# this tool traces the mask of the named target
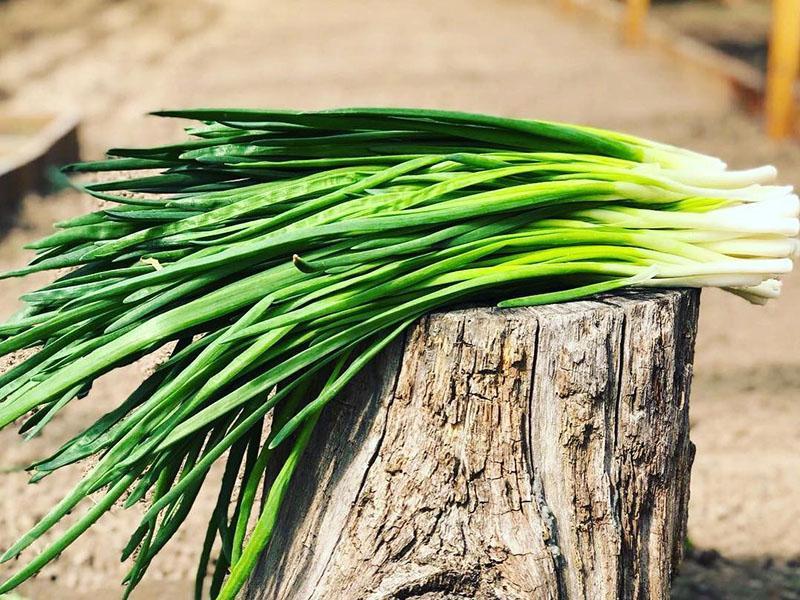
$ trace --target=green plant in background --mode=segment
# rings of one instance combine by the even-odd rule
[[[775,296],[797,250],[798,199],[789,187],[771,185],[773,167],[731,172],[717,159],[630,136],[578,126],[434,110],[348,109],[315,112],[199,109],[158,113],[200,121],[184,142],[152,149],[111,149],[109,160],[72,165],[72,172],[129,171],[133,175],[84,186],[85,191],[113,205],[59,224],[57,232],[31,246],[39,252],[30,266],[5,274],[5,278],[53,269],[69,269],[50,285],[25,295],[26,308],[0,327],[0,356],[31,347],[39,350],[0,377],[0,427],[24,418],[21,433],[33,437],[74,398],[86,395],[95,378],[169,344],[171,354],[128,399],[31,469],[34,482],[64,466],[94,458],[94,464],[73,490],[1,557],[14,558],[83,502],[90,507],[60,536],[0,587],[0,593],[14,589],[54,558],[120,499],[127,508],[146,498],[150,506],[123,551],[123,560],[133,557],[126,596],[186,518],[214,462],[226,463],[198,568],[196,594],[201,596],[215,543],[222,548],[209,582],[212,597],[231,599],[239,592],[271,537],[294,472],[322,410],[367,363],[421,314],[460,302],[498,302],[503,308],[563,301],[624,287],[718,286],[759,304]],[[266,490],[261,507],[254,506],[261,486]]]

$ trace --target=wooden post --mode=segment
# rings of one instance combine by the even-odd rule
[[[641,44],[644,39],[645,35],[647,15],[649,10],[649,0],[626,0],[626,5],[623,23],[623,40],[626,44],[634,46]]]
[[[271,545],[267,548],[245,594],[248,599],[290,600],[502,598],[506,600],[552,598],[667,600],[672,573],[682,554],[693,447],[688,439],[688,399],[699,296],[694,290],[612,295],[601,300],[513,310],[481,308],[434,314],[421,320],[348,389],[342,400],[322,416],[318,435],[300,465]]]
[[[766,114],[768,134],[774,138],[785,138],[793,132],[793,119],[795,107],[794,98],[794,85],[800,70],[800,0],[773,0],[772,29],[770,38],[766,94]]]

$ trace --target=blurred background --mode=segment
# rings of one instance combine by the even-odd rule
[[[49,161],[99,158],[109,146],[155,145],[176,138],[180,124],[143,115],[150,111],[168,107],[221,106],[320,108],[348,105],[428,106],[568,121],[618,129],[718,155],[735,167],[775,164],[784,183],[800,184],[800,143],[794,136],[796,71],[800,53],[800,0],[659,0],[618,3],[613,0],[270,0],[0,0],[0,271],[21,266],[31,257],[21,246],[48,233],[53,222],[91,209],[92,202],[69,190],[51,194],[38,176]],[[688,549],[673,595],[677,599],[800,599],[800,322],[800,277],[789,277],[780,300],[766,307],[753,307],[732,296],[713,291],[703,292],[692,401],[692,438],[698,449],[692,477]],[[79,402],[52,424],[47,436],[22,445],[13,431],[0,432],[0,549],[9,545],[57,500],[78,473],[57,473],[38,486],[27,486],[24,466],[67,439],[79,427],[125,397],[149,365],[136,365],[101,381],[89,399]],[[116,558],[138,516],[129,511],[103,520],[20,592],[25,599],[117,599],[124,570]],[[195,562],[213,498],[202,498],[188,525],[161,554],[134,598],[189,598]],[[0,320],[17,310],[17,296],[43,282],[34,278],[0,282]]]

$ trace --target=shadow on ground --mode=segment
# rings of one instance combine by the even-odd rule
[[[792,560],[775,560],[771,558],[727,559],[714,550],[700,550],[694,549],[689,551],[679,570],[679,574],[674,583],[672,593],[672,600],[800,600],[800,557]]]

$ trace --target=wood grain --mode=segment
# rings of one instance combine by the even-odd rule
[[[278,532],[263,557],[245,595],[252,600],[443,599],[668,598],[670,581],[682,551],[693,448],[688,437],[688,399],[699,296],[694,290],[611,295],[600,300],[512,310],[474,308],[433,314],[421,320],[357,379],[321,420],[315,444],[304,457],[281,516]]]

